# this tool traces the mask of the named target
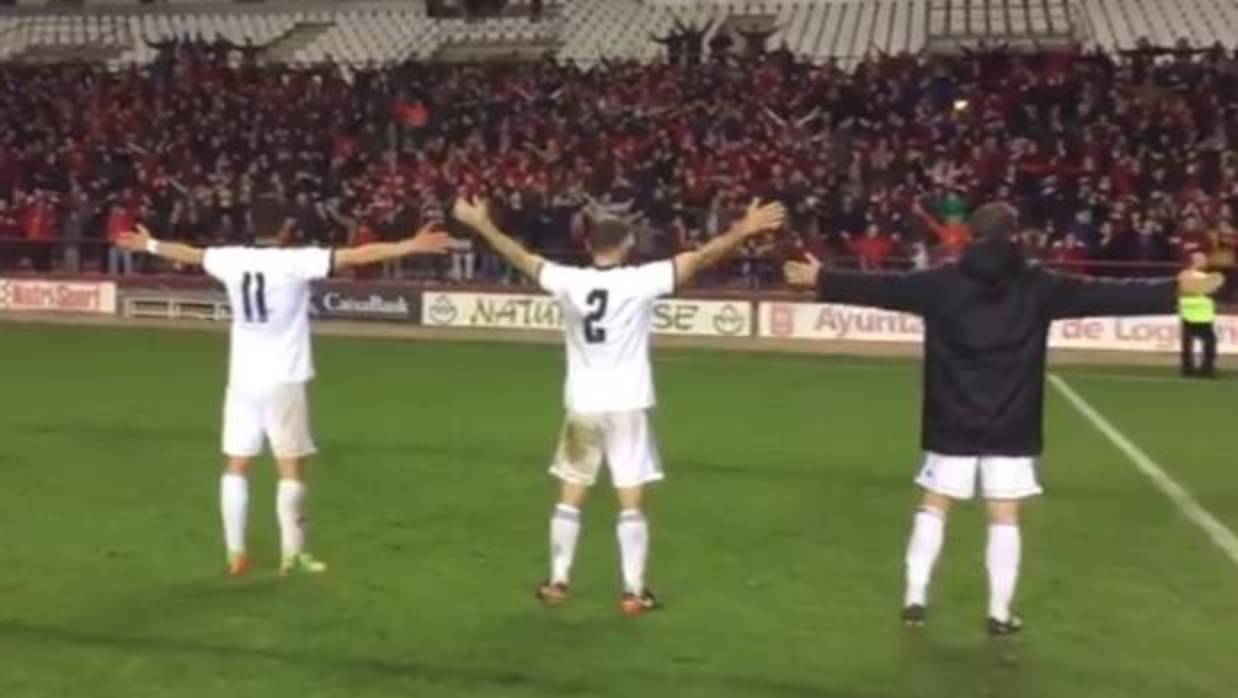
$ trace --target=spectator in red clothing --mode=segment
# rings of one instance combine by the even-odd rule
[[[1088,272],[1089,248],[1073,231],[1067,233],[1059,239],[1050,243],[1049,247],[1045,252],[1045,261],[1054,267],[1070,273],[1083,274]]]
[[[8,200],[0,197],[0,268],[7,268],[12,264],[13,258],[17,257],[20,250],[20,246],[17,241],[21,238],[21,229],[15,211],[8,205]]]
[[[176,236],[209,244],[226,236],[247,240],[265,219],[278,222],[298,198],[322,213],[312,235],[324,242],[342,242],[356,219],[378,196],[410,202],[432,192],[424,208],[446,206],[459,192],[487,193],[504,209],[520,198],[530,242],[550,257],[571,258],[570,215],[546,215],[559,198],[622,201],[647,217],[667,253],[675,214],[688,214],[693,229],[712,229],[706,210],[717,193],[745,200],[754,193],[779,197],[795,212],[797,229],[860,233],[872,222],[917,244],[912,201],[951,190],[963,200],[999,197],[1016,205],[1033,225],[1065,230],[1088,209],[1093,222],[1107,221],[1121,204],[1123,231],[1136,213],[1159,223],[1150,240],[1123,234],[1109,247],[1092,230],[1076,227],[1092,258],[1135,259],[1150,255],[1149,266],[1174,260],[1166,231],[1178,232],[1191,211],[1209,223],[1223,204],[1238,202],[1238,157],[1220,142],[1233,133],[1238,105],[1230,56],[1192,55],[1180,61],[1144,61],[1141,78],[1131,80],[1132,57],[993,53],[869,57],[851,72],[834,63],[818,67],[782,51],[734,56],[689,68],[604,60],[587,70],[552,59],[520,66],[410,62],[345,70],[330,63],[229,66],[214,48],[189,41],[170,41],[154,64],[113,73],[100,64],[0,65],[0,158],[0,191],[43,189],[67,195],[75,186],[90,194],[81,237],[105,237],[111,202],[137,213],[148,199],[153,220],[164,220]],[[926,238],[948,258],[965,243],[967,230],[951,215]],[[1184,89],[1131,94],[1138,81]],[[969,99],[969,108],[955,109],[955,98]]]
[[[971,232],[963,219],[952,215],[946,218],[944,222],[940,222],[917,201],[913,206],[913,211],[923,222],[927,226],[941,246],[945,259],[956,259],[971,240]]]
[[[873,223],[868,225],[862,236],[848,238],[847,243],[849,252],[857,258],[859,269],[867,271],[885,269],[897,243],[893,237],[882,233],[877,224]]]
[[[412,128],[422,128],[428,124],[430,116],[429,111],[420,100],[409,100],[399,99],[393,108],[393,116],[404,126]]]
[[[349,240],[349,246],[362,246],[380,241],[377,230],[373,222],[371,214],[367,212],[356,222]],[[366,279],[377,278],[382,270],[373,265],[354,268],[353,278]],[[290,221],[287,225],[294,225]]]
[[[123,233],[133,231],[137,222],[135,214],[127,202],[117,202],[112,205],[107,218],[105,233],[109,243],[107,265],[107,273],[113,275],[127,275],[134,273],[134,254],[117,245],[119,238]]]
[[[21,216],[20,225],[23,236],[28,241],[27,250],[32,265],[35,270],[45,272],[50,270],[55,234],[55,209],[48,192],[39,191],[31,195]]]

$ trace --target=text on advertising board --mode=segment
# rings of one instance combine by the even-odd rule
[[[882,310],[833,304],[789,303],[760,303],[758,335],[762,337],[821,340],[917,343],[923,339],[923,321],[916,316]],[[1144,317],[1112,317],[1064,320],[1055,322],[1050,326],[1049,343],[1051,348],[1156,352],[1178,350],[1180,340],[1180,322],[1173,316],[1148,316]],[[1220,316],[1216,327],[1221,353],[1238,354],[1238,316]]]
[[[0,309],[9,310],[45,311],[110,314],[116,312],[116,288],[113,282],[70,282],[58,281],[5,279],[0,281]]]
[[[417,320],[420,314],[417,291],[366,284],[342,284],[316,287],[310,303],[316,318],[326,319]]]
[[[562,309],[552,297],[527,294],[451,293],[428,294],[422,313],[426,325],[466,327],[544,330],[560,329],[563,323]],[[669,299],[657,302],[654,307],[653,327],[655,333],[706,336],[748,336],[752,329],[752,308],[748,302]]]

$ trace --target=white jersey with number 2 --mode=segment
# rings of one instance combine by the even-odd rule
[[[667,260],[644,265],[603,268],[581,268],[545,262],[539,272],[539,284],[558,301],[562,308],[567,358],[565,401],[568,412],[583,414],[644,410],[655,406],[655,397],[649,351],[656,299],[675,291],[675,273],[673,261]]]
[[[306,382],[313,378],[314,371],[311,352],[309,315],[312,280],[325,278],[331,273],[332,255],[330,249],[298,248],[217,247],[206,250],[203,262],[204,270],[226,287],[232,312],[229,369],[229,387],[252,391],[283,384]]]

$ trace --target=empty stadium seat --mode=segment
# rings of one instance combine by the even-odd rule
[[[158,54],[147,44],[177,37],[223,38],[238,44],[268,45],[305,26],[318,28],[291,52],[293,61],[321,61],[328,56],[348,62],[386,61],[429,56],[446,44],[537,42],[557,46],[560,58],[590,63],[602,56],[654,60],[664,49],[649,37],[669,34],[677,18],[688,24],[716,26],[729,17],[758,18],[777,27],[769,46],[785,45],[793,52],[821,61],[835,57],[848,67],[875,49],[889,53],[921,50],[931,36],[960,33],[981,36],[1069,30],[1088,43],[1115,49],[1132,48],[1141,37],[1166,46],[1183,39],[1196,46],[1220,42],[1232,48],[1238,35],[1238,4],[1231,0],[1080,0],[1070,3],[1059,0],[865,0],[727,0],[671,7],[637,0],[584,0],[547,2],[544,21],[532,22],[527,15],[529,0],[517,0],[516,15],[470,22],[459,19],[431,19],[423,2],[303,8],[287,2],[265,6],[222,6],[187,0],[139,12],[117,6],[135,4],[129,0],[89,0],[94,12],[0,14],[0,59],[35,49],[86,46],[116,49],[115,64],[150,61]]]

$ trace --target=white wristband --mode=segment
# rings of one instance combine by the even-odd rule
[[[153,255],[158,254],[159,249],[160,245],[159,241],[153,238],[148,238],[145,247],[146,252]]]

